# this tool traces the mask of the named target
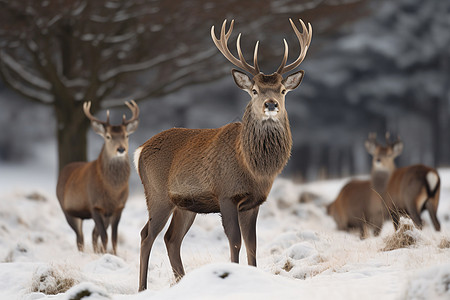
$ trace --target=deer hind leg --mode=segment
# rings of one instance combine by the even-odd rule
[[[415,198],[409,199],[406,201],[406,211],[409,216],[413,221],[416,226],[420,229],[422,229],[423,225],[423,223],[420,214],[424,205],[428,200],[428,196],[427,192],[425,188],[422,188],[420,192]],[[407,201],[409,200],[413,200],[411,201]]]
[[[173,206],[170,201],[168,197],[166,199],[162,197],[156,205],[152,205],[151,199],[148,203],[149,218],[147,222],[141,231],[140,261],[140,268],[139,291],[145,290],[147,287],[147,278],[149,259],[150,253],[154,242],[157,236],[161,231],[168,220],[173,210]]]
[[[119,212],[112,216],[112,224],[111,222],[112,230],[112,236],[111,234],[113,253],[115,255],[117,255],[117,247],[118,229],[118,225],[120,221],[121,217],[122,211]]]
[[[94,252],[99,253],[104,253],[106,252],[108,239],[107,232],[106,230],[109,225],[109,221],[104,219],[98,209],[94,209],[92,213],[92,217],[94,221],[95,225],[92,235],[93,241]],[[99,234],[102,242],[102,245],[99,250],[98,246],[97,248],[97,242],[98,236]]]
[[[428,211],[436,231],[440,231],[441,227],[440,223],[437,218],[437,209],[439,198],[439,191],[438,191],[433,198],[427,199],[429,200],[425,203],[425,207]]]
[[[82,229],[82,220],[78,218],[73,217],[65,213],[64,212],[67,221],[70,226],[74,231],[76,234],[76,241],[77,247],[79,251],[84,251],[84,239]]]
[[[190,228],[193,223],[196,216],[196,213],[185,210],[175,209],[172,218],[170,225],[164,237],[164,239],[168,253],[169,258],[176,281],[182,278],[185,274],[181,258],[180,251],[181,244],[184,237]]]
[[[240,211],[238,216],[239,218],[239,223],[242,234],[243,239],[246,247],[247,253],[247,257],[248,265],[256,266],[256,250],[257,246],[256,229],[256,223],[259,210],[259,206],[250,210],[244,211]]]
[[[222,219],[222,223],[224,228],[225,233],[229,241],[230,250],[231,262],[239,263],[239,254],[241,246],[241,233],[239,225],[238,212],[237,207],[231,199],[228,198],[219,200]]]

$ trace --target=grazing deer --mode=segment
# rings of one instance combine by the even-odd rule
[[[252,80],[243,72],[233,69],[232,74],[237,86],[250,94],[251,99],[245,110],[242,122],[232,123],[216,129],[187,129],[175,128],[159,133],[138,148],[135,153],[135,164],[145,189],[149,218],[141,232],[140,267],[139,291],[146,289],[149,257],[154,240],[172,215],[172,220],[164,238],[173,272],[177,280],[185,274],[180,255],[180,246],[185,235],[191,226],[197,213],[221,213],[224,230],[228,238],[232,262],[238,263],[241,244],[241,234],[246,246],[248,263],[256,267],[256,223],[259,207],[266,199],[276,176],[282,171],[290,156],[292,140],[285,104],[285,93],[299,87],[305,71],[299,71],[288,76],[284,80],[282,75],[298,67],[304,59],[312,38],[312,29],[310,23],[308,30],[301,20],[302,34],[290,20],[299,41],[301,49],[300,55],[293,63],[286,65],[288,54],[288,45],[284,40],[285,50],[283,60],[277,71],[269,76],[260,72],[257,61],[258,42],[254,52],[254,67],[247,63],[241,52],[239,35],[237,41],[238,60],[229,50],[227,44],[233,28],[234,20],[226,33],[226,19],[221,28],[220,39],[215,38],[214,25],[211,29],[212,39],[219,50],[231,63],[253,75]]]
[[[116,254],[118,224],[120,220],[122,211],[128,198],[128,183],[130,172],[130,167],[128,153],[128,136],[137,129],[138,123],[139,108],[135,102],[124,102],[132,112],[132,117],[128,120],[123,116],[122,125],[109,125],[109,110],[107,114],[107,121],[103,122],[93,116],[90,112],[91,102],[85,102],[83,106],[85,115],[90,119],[93,130],[104,138],[104,145],[97,159],[91,162],[77,162],[71,163],[64,167],[59,176],[57,186],[57,197],[68,223],[75,232],[78,249],[83,252],[84,242],[82,230],[82,220],[92,218],[95,224],[92,234],[93,247],[95,252],[106,252],[108,239],[107,230],[110,223],[112,227],[112,241],[113,253]],[[100,234],[102,244],[99,249],[97,242]]]
[[[393,160],[403,151],[403,143],[398,139],[393,142],[387,141],[387,145],[385,148],[374,141],[369,142],[366,146],[369,152],[373,157],[374,164],[378,164],[381,168],[385,168],[386,172],[390,174],[386,188],[380,195],[388,209],[396,231],[398,229],[400,216],[405,215],[410,217],[418,228],[422,228],[422,220],[420,214],[426,209],[429,213],[435,230],[440,231],[440,224],[437,218],[437,210],[439,201],[440,189],[440,178],[437,170],[427,166],[419,164],[397,169]]]
[[[373,229],[375,235],[378,235],[382,227],[384,221],[389,214],[381,196],[386,189],[389,178],[392,172],[393,162],[393,157],[391,161],[386,154],[390,151],[389,149],[378,145],[378,151],[375,153],[372,148],[376,141],[376,134],[370,134],[368,139],[365,143],[366,150],[373,156],[371,176],[370,180],[351,180],[342,188],[335,201],[327,207],[328,214],[334,218],[337,224],[339,230],[343,230],[347,231],[354,228],[359,229],[361,237],[364,237],[367,228],[369,227]]]

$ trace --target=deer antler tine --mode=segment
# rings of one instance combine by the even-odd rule
[[[87,118],[92,121],[106,125],[106,123],[102,121],[101,121],[95,117],[90,113],[90,110],[92,103],[91,101],[88,101],[83,103],[83,110]]]
[[[139,114],[139,108],[134,100],[130,100],[132,101],[125,101],[126,106],[131,110],[132,114],[131,118],[128,120],[127,121],[125,115],[123,115],[123,119],[122,123],[125,125],[134,121],[138,118]]]
[[[310,23],[308,21],[308,25],[309,39],[308,37],[307,47],[309,48],[310,43],[312,39],[312,32],[313,34],[312,29],[312,27]]]
[[[110,110],[107,110],[107,114],[106,123],[108,126],[110,123]]]
[[[378,145],[377,136],[376,132],[370,132],[368,136],[368,140],[372,142],[376,145]]]
[[[277,73],[280,73],[282,71],[286,64],[288,56],[288,45],[286,39],[283,39],[285,48],[284,54],[281,65],[280,66],[277,71]]]
[[[220,41],[223,42],[226,38],[226,32],[225,34],[226,24],[227,20],[225,19],[222,25],[220,35]],[[231,33],[230,31],[229,33]]]
[[[241,50],[240,43],[241,33],[239,33],[237,40],[236,46],[237,48],[238,55],[241,61],[244,62],[245,60],[245,59],[243,55]]]
[[[229,29],[225,35],[225,36],[227,40],[230,36],[232,32],[234,25],[234,20],[235,19],[231,20]],[[225,26],[226,21],[225,19],[224,24]]]
[[[312,28],[309,22],[308,26],[310,30],[307,29],[304,23],[300,18],[299,20],[300,22],[302,27],[302,31],[301,33],[295,25],[291,18],[289,20],[294,31],[296,35],[300,45],[300,53],[297,59],[292,63],[286,66],[280,67],[277,72],[277,73],[282,74],[290,71],[299,66],[304,59],[306,55],[312,36]]]
[[[237,42],[238,55],[239,59],[234,56],[229,50],[227,45],[228,39],[232,32],[234,24],[234,20],[231,21],[230,28],[226,32],[226,19],[222,24],[220,35],[220,39],[217,39],[214,30],[214,26],[212,26],[211,31],[211,36],[215,45],[218,49],[231,63],[240,68],[256,76],[259,72],[259,66],[254,67],[248,64],[243,56],[240,45],[240,34]]]
[[[257,41],[255,46],[254,53],[254,67],[257,73],[260,73],[259,64],[258,66],[257,58],[259,43],[259,41]]]

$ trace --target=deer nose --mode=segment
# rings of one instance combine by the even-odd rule
[[[276,101],[272,100],[267,100],[264,104],[265,109],[269,110],[270,111],[275,111],[278,107],[278,103]]]
[[[124,147],[120,147],[116,150],[121,154],[124,153],[126,149]]]

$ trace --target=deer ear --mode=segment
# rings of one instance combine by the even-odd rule
[[[235,69],[233,69],[232,72],[232,74],[236,84],[238,85],[238,87],[249,92],[251,92],[252,86],[253,88],[253,83],[251,79],[244,73]]]
[[[91,121],[91,125],[94,131],[95,132],[103,137],[105,136],[106,131],[104,125],[100,123],[95,121]]]
[[[304,76],[304,71],[302,70],[299,71],[290,75],[285,78],[282,82],[288,92],[289,91],[296,89],[300,84]]]
[[[396,142],[393,147],[392,149],[393,151],[393,156],[396,157],[400,155],[402,153],[403,149],[403,143],[401,142]]]
[[[374,155],[376,148],[376,144],[369,140],[367,140],[364,145],[365,145],[365,147],[367,151],[370,155]]]
[[[131,134],[137,130],[139,122],[140,121],[136,120],[132,122],[130,122],[130,123],[126,125],[126,130],[128,134]]]

